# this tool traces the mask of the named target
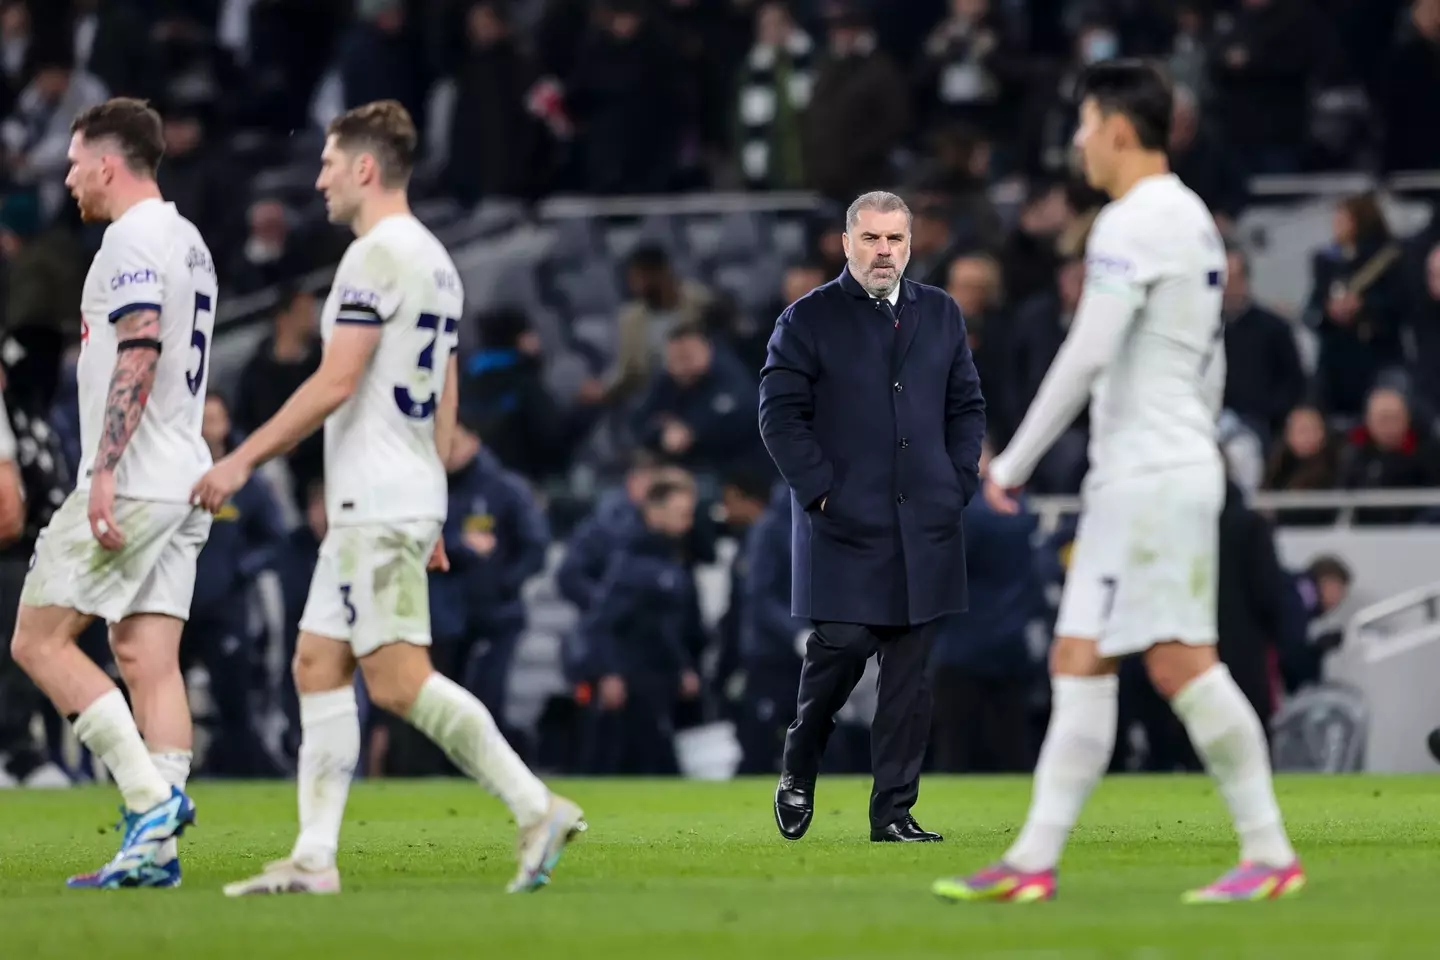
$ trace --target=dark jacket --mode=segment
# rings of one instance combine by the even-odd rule
[[[1269,437],[1282,433],[1285,417],[1303,398],[1307,385],[1295,338],[1287,321],[1264,308],[1251,304],[1233,318],[1228,318],[1224,328],[1224,339],[1227,371],[1223,405],[1253,423],[1263,425]]]
[[[562,596],[584,613],[597,603],[609,558],[621,545],[640,520],[639,510],[631,501],[623,488],[604,493],[598,500],[592,513],[576,526],[566,544],[563,558],[556,574],[557,589]]]
[[[622,547],[610,556],[595,605],[582,617],[579,629],[585,646],[587,663],[593,676],[620,675],[630,681],[674,692],[682,671],[695,668],[693,651],[703,647],[693,576],[682,561],[682,544],[639,527],[631,530]]]
[[[489,450],[482,447],[473,461],[450,475],[447,517],[442,531],[451,570],[429,576],[433,628],[436,635],[455,637],[486,636],[496,638],[516,634],[523,629],[527,618],[520,590],[526,581],[543,569],[549,538],[548,524],[524,481],[504,468]],[[478,554],[464,540],[469,530],[494,534],[496,545],[488,555]]]
[[[753,377],[727,349],[717,345],[713,350],[710,370],[694,384],[681,385],[664,372],[655,377],[646,396],[633,416],[633,427],[640,444],[661,451],[661,433],[668,417],[687,425],[693,435],[692,445],[678,458],[682,464],[695,469],[721,470],[764,459],[764,451],[755,428],[756,388]]]
[[[760,390],[760,430],[767,449],[794,496],[792,584],[794,615],[810,619],[878,625],[920,624],[967,608],[965,546],[961,514],[979,486],[978,463],[985,427],[985,407],[959,307],[944,291],[903,280],[896,326],[846,269],[840,277],[814,290],[780,315],[770,342]]]
[[[788,488],[779,486],[766,511],[749,531],[741,549],[748,568],[741,600],[740,653],[742,662],[792,665],[797,662],[796,638],[809,624],[791,613],[791,497]]]
[[[508,467],[532,479],[538,480],[566,468],[568,428],[564,413],[545,385],[541,361],[514,349],[487,349],[476,352],[465,363],[460,389],[461,418],[483,438],[487,447]]]
[[[1029,623],[1043,612],[1044,601],[1038,561],[1031,541],[1038,524],[1037,516],[1025,510],[1013,516],[996,513],[982,497],[972,501],[965,510],[967,568],[972,581],[969,611],[944,618],[936,637],[934,662],[961,668],[973,674],[996,677],[1015,676],[1029,672],[1033,665],[1029,655],[1026,633]]]
[[[286,541],[287,535],[283,519],[270,486],[263,478],[252,476],[214,517],[208,538],[196,561],[195,588],[191,606],[192,619],[225,619],[243,610],[239,595],[257,573],[273,564]]]

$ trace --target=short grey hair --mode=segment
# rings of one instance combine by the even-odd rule
[[[873,191],[861,195],[854,200],[847,210],[845,223],[847,232],[857,226],[859,214],[864,210],[873,210],[880,213],[890,213],[903,210],[907,219],[907,230],[913,226],[913,215],[907,203],[897,194],[884,191]]]

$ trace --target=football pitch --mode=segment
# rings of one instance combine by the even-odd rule
[[[1435,956],[1440,891],[1440,779],[1429,777],[1281,778],[1281,798],[1311,883],[1295,901],[1182,907],[1180,892],[1209,881],[1232,863],[1235,845],[1220,801],[1205,778],[1110,778],[1096,793],[1068,852],[1057,902],[1034,905],[949,905],[929,896],[933,878],[981,866],[1001,853],[1024,813],[1029,787],[1024,779],[925,778],[916,817],[947,841],[916,846],[869,843],[865,812],[868,782],[854,777],[821,780],[814,827],[798,844],[781,841],[772,822],[770,779],[727,783],[586,781],[556,783],[587,809],[591,829],[568,851],[548,889],[528,896],[502,893],[513,871],[514,830],[498,801],[461,781],[396,781],[356,784],[342,841],[342,896],[224,899],[219,887],[288,852],[294,833],[294,793],[290,784],[197,783],[200,824],[184,842],[185,885],[174,891],[79,892],[63,889],[65,875],[94,867],[113,854],[119,836],[109,830],[116,794],[102,787],[56,793],[0,791],[0,958],[184,958],[398,960],[416,958],[798,958],[1144,958],[1359,958]]]

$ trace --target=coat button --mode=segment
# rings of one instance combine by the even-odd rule
[[[896,498],[897,504],[904,505],[907,501],[907,495],[901,494]]]
[[[893,385],[894,392],[899,393],[903,392],[903,385],[896,381]]]
[[[903,449],[908,447],[910,444],[908,438],[901,437],[899,441],[899,447]]]

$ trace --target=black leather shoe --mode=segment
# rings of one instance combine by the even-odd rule
[[[944,838],[939,834],[922,829],[911,816],[907,815],[901,819],[877,830],[872,828],[871,842],[940,842]]]
[[[789,840],[798,840],[804,836],[812,822],[814,807],[814,782],[786,774],[781,777],[775,793],[774,808],[776,822],[782,836]]]

